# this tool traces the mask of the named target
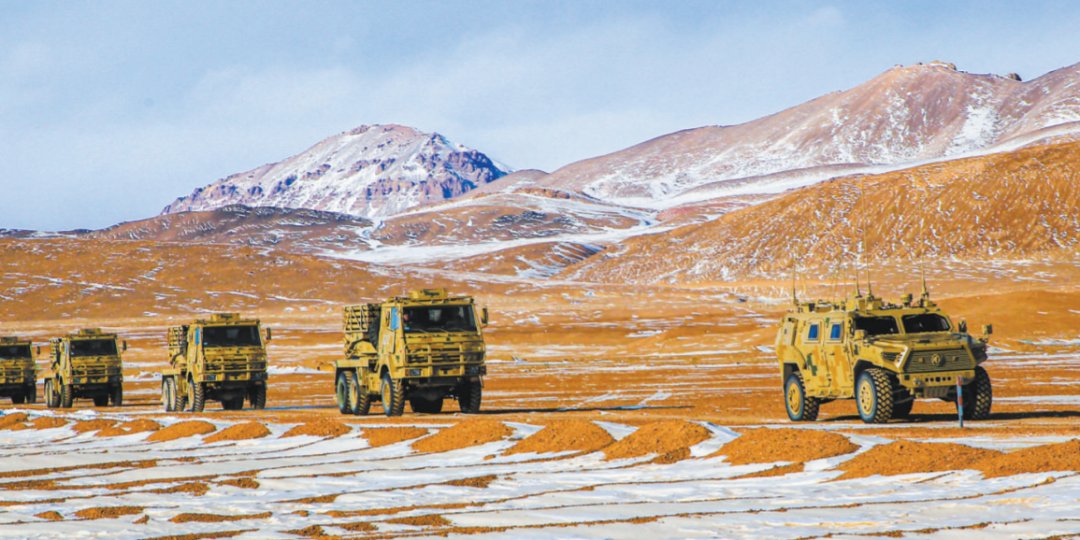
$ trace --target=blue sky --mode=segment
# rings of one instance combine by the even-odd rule
[[[970,72],[1020,73],[1026,80],[1080,60],[1080,2],[725,2],[721,1],[415,2],[171,2],[157,1],[33,2],[0,0],[0,158],[3,162],[0,228],[61,229],[96,228],[153,215],[174,198],[223,176],[295,154],[325,137],[364,124],[394,122],[439,132],[517,168],[552,169],[682,128],[749,121],[829,92],[849,88],[895,65],[942,59]]]

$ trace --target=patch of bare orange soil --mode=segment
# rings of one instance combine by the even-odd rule
[[[271,434],[266,426],[259,422],[247,422],[233,425],[209,436],[204,439],[205,442],[210,443],[225,441],[231,441],[246,440],[265,437]]]
[[[71,428],[78,433],[93,432],[111,427],[117,423],[115,420],[103,419],[94,419],[77,422]]]
[[[443,429],[436,433],[412,443],[411,447],[420,452],[442,452],[480,445],[500,440],[511,435],[513,431],[501,422],[495,420],[482,419],[464,421],[447,428]]]
[[[213,432],[217,429],[214,425],[208,422],[199,420],[193,420],[189,421],[182,421],[164,428],[151,434],[146,440],[153,442],[163,442],[191,436],[208,434]]]
[[[133,515],[142,513],[144,508],[135,506],[116,506],[112,507],[101,507],[87,508],[76,512],[75,516],[82,519],[112,519],[128,515]]]
[[[530,453],[551,453],[567,451],[586,452],[595,452],[616,442],[606,430],[587,420],[563,420],[552,422],[539,431],[522,440],[506,451],[506,454]]]
[[[876,446],[837,466],[843,473],[838,480],[880,475],[886,476],[893,475],[972,469],[976,463],[1003,455],[995,450],[981,449],[954,443],[927,443],[911,441],[897,441],[892,443]]]
[[[416,427],[407,426],[403,427],[373,428],[366,428],[361,431],[361,435],[365,438],[372,447],[378,447],[418,438],[428,434],[429,430]]]
[[[34,419],[30,424],[31,427],[36,430],[43,430],[57,428],[67,425],[68,421],[62,418],[47,416],[41,416]]]
[[[445,482],[445,485],[463,487],[482,488],[480,489],[486,488],[493,482],[498,479],[498,475],[486,475],[484,476],[474,477],[455,480]]]
[[[46,511],[35,515],[35,517],[42,519],[53,521],[59,521],[64,519],[62,515],[55,511]]]
[[[0,430],[13,429],[25,429],[23,423],[27,421],[28,415],[22,412],[18,412],[14,413],[11,413],[0,416]],[[16,424],[17,425],[22,427],[15,428]]]
[[[603,452],[608,460],[639,457],[652,454],[669,455],[683,454],[680,450],[688,448],[709,438],[711,433],[702,426],[694,423],[678,420],[668,420],[643,425],[634,432],[604,449]],[[690,453],[686,452],[683,457],[688,457]]]
[[[152,420],[146,419],[139,419],[131,421],[125,422],[116,426],[112,426],[102,429],[96,433],[96,437],[113,437],[153,431],[156,431],[161,428],[160,424]]]
[[[251,519],[265,519],[272,516],[272,512],[265,512],[254,514],[223,515],[204,513],[182,513],[177,515],[170,519],[171,522],[176,523],[199,522],[207,523],[218,522],[235,521]]]
[[[779,462],[784,461],[798,463],[842,455],[856,451],[859,448],[843,435],[819,430],[759,428],[742,431],[739,437],[726,444],[713,454],[726,456],[729,463],[736,465]]]
[[[352,430],[350,427],[338,421],[326,419],[318,419],[292,428],[281,436],[284,437],[305,436],[304,435],[329,438],[342,436]]]
[[[986,478],[1029,473],[1056,472],[1073,471],[1080,472],[1080,439],[1074,439],[1066,442],[1039,446],[1014,451],[991,457],[975,464],[972,468],[980,470]]]
[[[408,525],[423,527],[444,527],[452,524],[448,519],[436,514],[413,516],[409,517],[395,518],[386,521],[389,523]]]
[[[781,466],[776,466],[766,470],[738,476],[734,478],[737,479],[771,477],[784,476],[788,474],[793,474],[805,471],[805,463],[800,462]]]
[[[251,478],[243,477],[239,478],[233,478],[217,481],[218,484],[241,488],[244,489],[257,489],[261,486],[257,481]]]

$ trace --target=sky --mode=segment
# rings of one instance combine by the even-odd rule
[[[553,170],[574,161],[611,152],[682,128],[743,123],[834,91],[848,89],[896,65],[944,59],[971,73],[1020,73],[1026,80],[1080,61],[1080,2],[907,1],[903,2],[717,1],[359,1],[44,1],[0,0],[0,227],[43,230],[98,228],[155,215],[171,200],[219,178],[292,156],[326,137],[366,124],[397,123],[437,132],[514,167]]]

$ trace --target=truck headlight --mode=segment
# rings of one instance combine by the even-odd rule
[[[423,370],[414,368],[412,369],[408,369],[407,371],[407,375],[411,377],[417,377],[421,376]]]

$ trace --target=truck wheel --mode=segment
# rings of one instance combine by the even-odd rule
[[[73,404],[74,394],[72,385],[68,384],[61,384],[60,399],[60,408],[71,408]]]
[[[110,392],[109,399],[113,407],[118,407],[122,406],[123,398],[123,389],[122,382],[113,387]]]
[[[402,381],[393,379],[388,373],[384,373],[382,377],[381,386],[381,396],[384,413],[387,417],[400,416],[404,413],[404,386]]]
[[[36,403],[37,399],[37,395],[36,384],[31,383],[26,385],[26,389],[25,394],[26,402],[31,404]]]
[[[356,372],[348,372],[347,377],[348,391],[347,395],[349,396],[352,414],[357,415],[366,415],[369,413],[372,400],[371,396],[366,387],[361,387]]]
[[[174,380],[171,378],[165,378],[162,383],[161,396],[161,402],[165,411],[168,412],[173,412],[177,409],[174,408],[176,388]]]
[[[856,399],[859,415],[865,423],[884,423],[892,418],[894,406],[893,399],[893,381],[887,372],[879,368],[868,368],[860,374],[856,386]]]
[[[442,398],[434,399],[429,399],[419,396],[409,398],[410,407],[414,413],[439,414],[442,410],[444,401]]]
[[[975,377],[973,381],[964,386],[963,391],[964,410],[963,415],[965,420],[981,420],[989,418],[992,405],[992,385],[988,374],[984,368],[978,365],[975,369]]]
[[[248,397],[252,409],[261,410],[265,408],[267,388],[265,385],[257,385],[250,388]]]
[[[196,383],[192,380],[188,380],[188,398],[187,400],[191,408],[191,412],[203,412],[205,407],[205,383]]]
[[[59,406],[59,397],[56,393],[52,379],[51,379],[45,381],[44,392],[47,408],[55,408]]]
[[[109,397],[106,393],[106,395],[94,395],[93,400],[95,407],[104,407],[108,405]]]
[[[460,384],[458,390],[458,397],[459,407],[462,413],[469,414],[476,414],[480,412],[482,397],[482,383],[478,380],[474,381],[465,381]]]
[[[224,410],[230,410],[230,411],[243,409],[244,400],[244,396],[243,395],[227,400],[222,400],[222,406]]]
[[[790,375],[785,383],[785,407],[790,420],[797,422],[811,422],[817,419],[819,412],[820,401],[816,398],[807,396],[803,379],[801,373],[797,372]]]
[[[337,374],[335,385],[335,399],[341,414],[347,414],[351,413],[352,406],[347,379],[347,372],[342,371]]]

